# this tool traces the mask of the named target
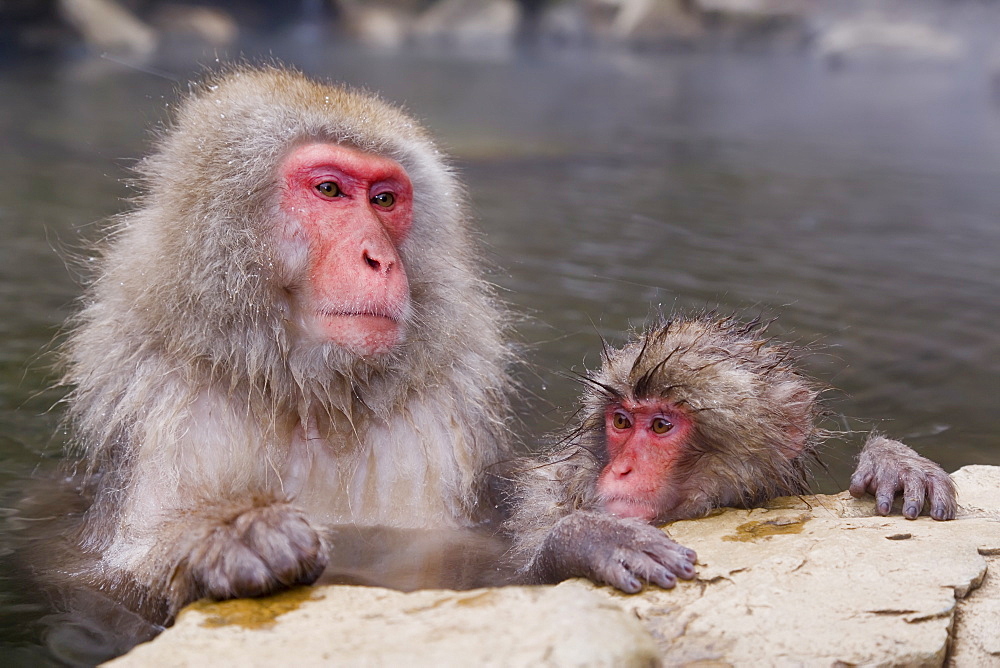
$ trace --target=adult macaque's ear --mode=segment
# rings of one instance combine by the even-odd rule
[[[784,414],[781,440],[777,445],[781,453],[789,459],[794,459],[802,454],[814,429],[814,408],[816,393],[809,389],[803,388],[800,383],[787,382],[777,384],[769,389],[767,399],[771,405],[780,407]]]

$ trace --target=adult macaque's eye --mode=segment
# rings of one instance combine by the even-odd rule
[[[395,195],[390,192],[384,192],[372,197],[371,202],[377,206],[384,208],[389,208],[393,206],[395,202]]]
[[[662,417],[658,417],[653,420],[651,425],[652,431],[656,434],[663,434],[669,431],[673,428],[673,424],[669,421]]]
[[[338,184],[332,181],[326,181],[315,186],[315,189],[321,194],[327,197],[337,197],[342,194]]]
[[[613,417],[613,425],[616,429],[623,430],[631,427],[631,420],[624,413],[616,412]]]

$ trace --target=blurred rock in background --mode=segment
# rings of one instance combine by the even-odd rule
[[[199,44],[214,48],[235,44],[244,33],[258,38],[283,33],[305,40],[332,42],[343,40],[385,51],[413,48],[472,53],[503,54],[522,44],[534,47],[666,50],[728,48],[811,52],[835,66],[873,60],[949,62],[968,55],[967,35],[1000,21],[1000,8],[932,0],[908,2],[881,0],[822,3],[815,0],[303,0],[277,4],[266,0],[210,0],[185,3],[157,0],[11,0],[0,4],[0,48],[16,49],[75,48],[142,59],[170,44]]]

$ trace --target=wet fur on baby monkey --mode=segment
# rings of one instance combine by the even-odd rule
[[[577,418],[559,440],[560,445],[542,461],[525,461],[516,477],[512,525],[518,527],[515,547],[531,580],[547,582],[580,575],[634,593],[647,581],[667,588],[694,575],[695,553],[671,540],[653,524],[700,517],[719,507],[755,508],[773,498],[809,492],[809,463],[818,462],[817,451],[830,434],[818,426],[824,412],[818,400],[824,388],[804,375],[794,363],[798,350],[765,336],[766,323],[708,316],[662,319],[618,349],[605,347],[601,368],[580,378],[585,388]],[[887,515],[897,494],[903,497],[902,513],[913,520],[925,507],[933,519],[953,519],[957,505],[954,485],[943,469],[900,442],[872,433],[863,447],[850,489],[853,495],[875,494],[877,513]]]

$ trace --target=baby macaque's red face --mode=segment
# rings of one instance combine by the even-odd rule
[[[692,423],[691,418],[670,402],[660,399],[651,400],[612,402],[605,411],[605,432],[609,461],[598,478],[597,487],[603,510],[622,517],[630,517],[651,521],[682,501],[675,492],[674,473],[685,447]]]

